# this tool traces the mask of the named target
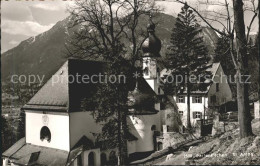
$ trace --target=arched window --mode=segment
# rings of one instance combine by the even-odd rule
[[[101,155],[101,165],[103,165],[101,166],[106,165],[107,161],[106,155],[107,154],[103,153]]]
[[[49,143],[51,140],[51,133],[48,127],[47,126],[43,126],[41,129],[40,134],[40,138],[42,141],[46,139]]]
[[[82,154],[81,154],[77,156],[77,166],[82,166]]]
[[[161,150],[163,149],[163,145],[162,142],[158,142],[157,146],[159,147],[156,149]]]
[[[94,152],[90,152],[88,156],[88,166],[94,166],[95,164],[95,156]]]
[[[117,157],[115,151],[111,151],[109,155],[109,165],[117,165]]]
[[[152,125],[151,128],[152,131],[155,131],[156,129],[156,125]]]

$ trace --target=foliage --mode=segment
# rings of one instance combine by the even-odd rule
[[[106,74],[108,77],[112,75],[124,75],[127,81],[132,79],[132,74],[135,69],[134,64],[136,60],[140,58],[140,52],[142,41],[138,36],[142,36],[136,31],[140,16],[148,14],[154,10],[154,4],[147,0],[126,0],[122,1],[108,0],[101,1],[91,0],[86,1],[75,1],[76,6],[71,9],[70,10],[72,22],[71,27],[76,29],[70,39],[68,44],[66,46],[71,57],[83,59],[92,59],[104,61],[106,62]],[[123,164],[126,162],[127,152],[127,148],[125,136],[127,132],[126,116],[128,111],[127,102],[128,92],[130,89],[127,83],[118,81],[115,83],[98,84],[98,90],[94,97],[95,101],[91,103],[95,106],[97,111],[92,112],[97,122],[102,122],[103,126],[102,133],[99,137],[102,139],[111,140],[111,144],[117,146],[119,151],[119,164]],[[130,45],[125,45],[126,41],[130,42]]]
[[[186,4],[182,7],[182,11],[178,15],[175,28],[173,30],[171,37],[171,45],[169,48],[169,52],[166,57],[167,66],[171,71],[171,76],[175,76],[174,81],[170,80],[166,81],[166,88],[164,92],[172,91],[176,93],[181,93],[185,92],[188,96],[188,115],[189,115],[190,109],[190,103],[189,98],[191,91],[196,90],[205,90],[208,84],[205,83],[206,77],[210,76],[211,73],[206,69],[210,67],[208,64],[210,58],[207,55],[207,49],[204,44],[202,37],[198,37],[201,30],[197,22],[194,13]],[[188,117],[187,126],[190,129],[190,123],[189,116]]]
[[[24,110],[21,110],[20,113],[18,121],[17,136],[17,140],[21,139],[21,138],[25,137],[25,114]]]
[[[221,35],[217,42],[217,45],[215,49],[215,56],[213,61],[216,62],[220,62],[222,67],[224,71],[227,76],[234,76],[236,71],[235,72],[235,67],[232,61],[232,59],[230,53],[230,42],[229,38],[226,37],[226,35]],[[225,33],[224,31],[223,33]]]
[[[12,133],[13,131],[11,128],[10,124],[8,123],[7,119],[4,118],[6,117],[1,116],[1,132],[2,138],[1,136],[2,140],[1,138],[2,147],[1,149],[3,153],[6,150],[16,141],[13,136],[15,135]]]

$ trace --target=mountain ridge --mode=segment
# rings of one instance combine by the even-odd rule
[[[6,81],[10,80],[12,75],[35,75],[44,76],[44,82],[50,78],[52,74],[56,72],[63,63],[67,60],[65,44],[67,40],[68,35],[70,32],[68,25],[70,17],[68,17],[63,20],[57,22],[51,29],[33,37],[31,37],[23,41],[17,46],[3,53],[1,57],[2,65],[2,81]],[[156,31],[156,35],[161,39],[162,43],[162,49],[161,54],[164,55],[166,51],[167,45],[169,44],[171,33],[176,21],[176,18],[172,16],[162,13],[160,13],[155,17],[154,22],[157,22]],[[201,32],[204,37],[206,44],[209,50],[210,54],[213,54],[214,49],[217,42],[218,35],[212,30],[206,27],[203,27]],[[145,28],[148,22],[148,18],[146,19],[141,19],[139,26]]]

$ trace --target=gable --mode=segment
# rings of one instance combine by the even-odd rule
[[[96,85],[90,82],[90,76],[97,75],[104,70],[104,65],[102,62],[92,61],[83,60],[69,59],[47,82],[32,98],[23,108],[23,109],[39,111],[47,110],[63,112],[71,112],[79,111],[80,105],[80,101],[82,98],[92,96],[90,95],[94,93]],[[89,79],[83,79],[87,77]]]
[[[23,108],[26,109],[44,109],[42,110],[49,109],[53,109],[59,111],[67,111],[69,102],[68,100],[69,96],[68,85],[68,61],[63,64],[63,65],[47,82],[29,101]]]

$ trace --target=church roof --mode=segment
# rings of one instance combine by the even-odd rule
[[[24,138],[23,138],[17,142],[11,147],[6,151],[3,154],[4,157],[7,157],[11,159],[15,164],[22,165],[28,165],[32,164],[41,165],[54,165],[52,166],[61,165],[66,165],[67,159],[69,155],[69,152],[62,150],[55,149],[46,147],[38,146],[26,143]]]
[[[85,97],[91,94],[91,92],[95,91],[95,84],[83,82],[83,76],[87,76],[89,79],[93,74],[97,75],[102,72],[105,63],[94,61],[87,61],[83,60],[69,59],[47,82],[32,98],[23,108],[27,110],[50,110],[60,112],[68,112],[74,110],[79,110],[80,100]]]

